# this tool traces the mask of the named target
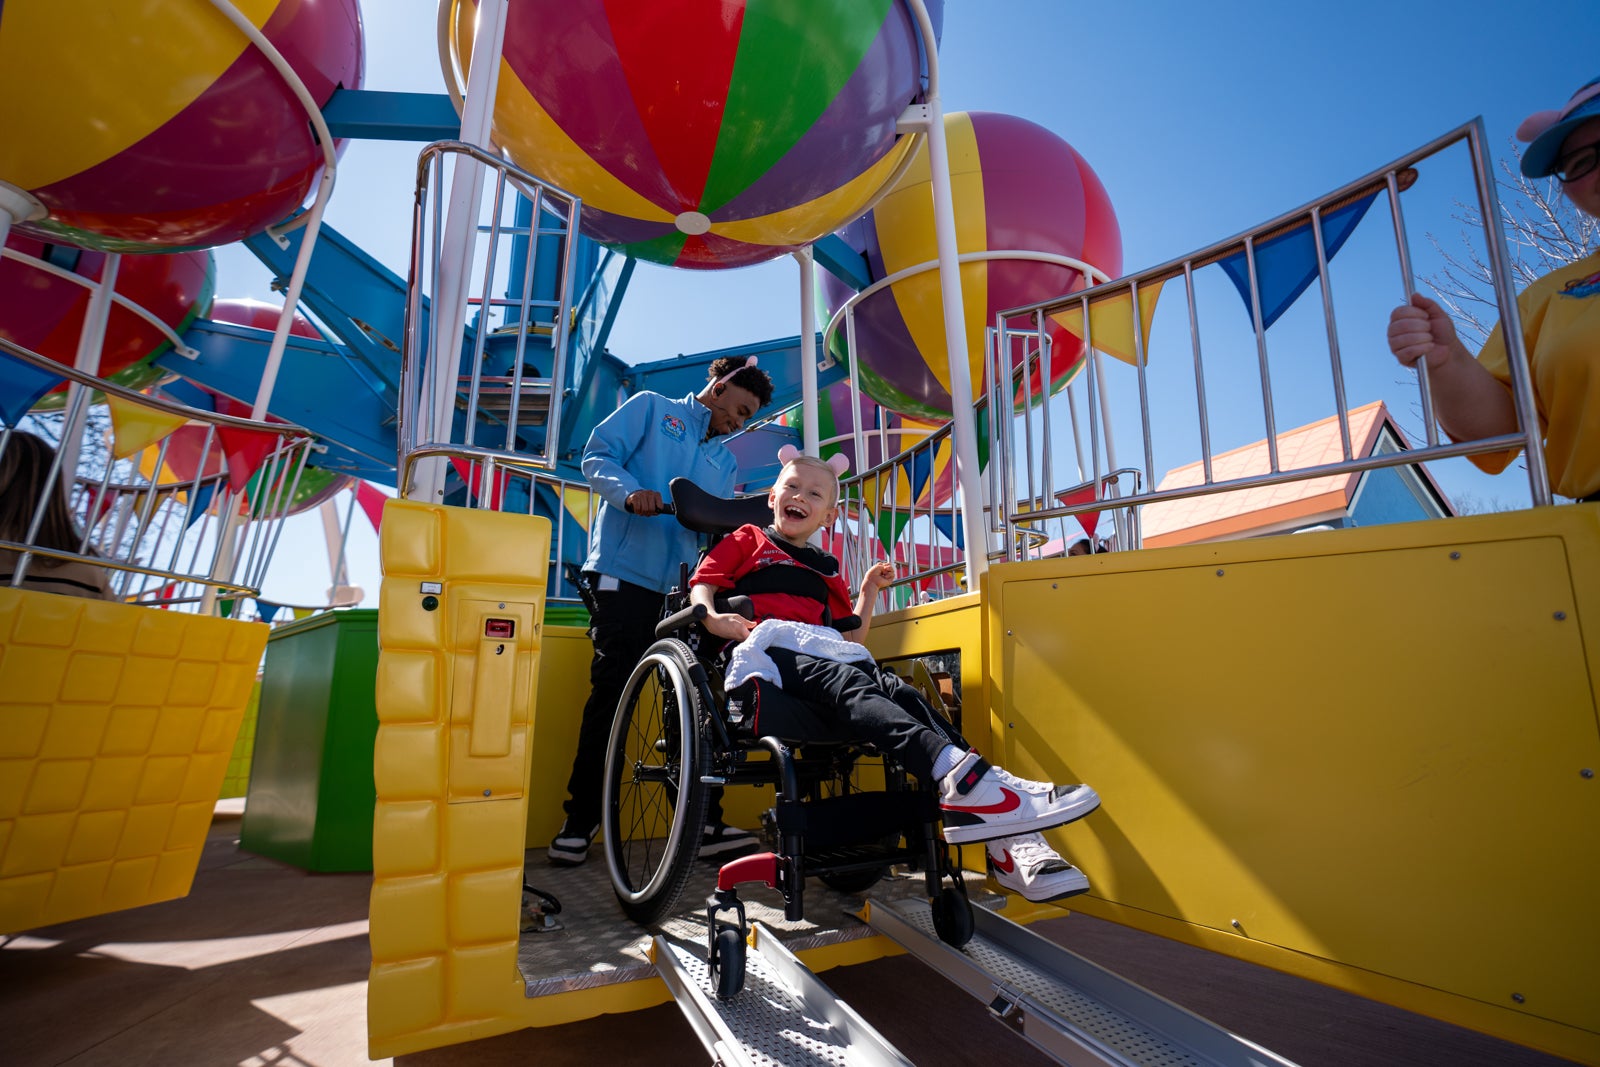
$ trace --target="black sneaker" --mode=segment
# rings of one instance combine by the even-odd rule
[[[570,820],[563,824],[547,850],[547,858],[550,865],[558,867],[573,867],[583,864],[586,860],[589,849],[599,831],[598,825],[585,830],[573,828]]]
[[[759,841],[751,832],[721,823],[711,823],[704,828],[698,855],[701,859],[722,861],[753,851],[758,847]]]

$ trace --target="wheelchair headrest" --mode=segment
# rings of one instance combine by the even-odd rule
[[[692,531],[712,535],[724,535],[747,524],[765,527],[772,524],[773,516],[765,496],[726,498],[711,495],[687,478],[680,477],[670,480],[669,489],[679,523]]]

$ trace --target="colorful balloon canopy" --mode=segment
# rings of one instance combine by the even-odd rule
[[[207,3],[106,3],[101,0],[6,0],[0,26],[0,96],[11,102],[0,147],[0,180],[24,190],[48,209],[48,216],[23,225],[45,238],[103,250],[143,251],[200,248],[237,241],[287,217],[303,202],[324,161],[302,104],[258,48]],[[363,75],[361,24],[357,0],[238,0],[237,6],[289,62],[320,107],[338,87],[358,89]]]
[[[1091,167],[1069,144],[1045,128],[1015,116],[977,112],[945,116],[959,252],[1029,251],[1071,257],[1116,277],[1122,270],[1121,234],[1107,194]],[[948,418],[951,405],[939,275],[936,268],[902,280],[865,298],[856,307],[855,335],[863,390],[891,410],[933,418]],[[840,232],[845,241],[865,256],[873,280],[937,258],[927,151],[921,147],[910,169],[870,213]],[[996,260],[967,263],[961,268],[969,364],[975,396],[983,391],[984,331],[998,312],[1084,288],[1084,273],[1071,267],[1037,262]],[[1081,365],[1083,343],[1057,323],[1047,325],[1051,339],[1053,389],[1060,387]],[[827,273],[823,280],[831,307],[838,309],[853,291]],[[1013,354],[1014,365],[1024,357],[1020,350]]]
[[[509,7],[492,137],[518,165],[583,198],[583,232],[634,257],[680,267],[719,268],[752,264],[802,247],[860,215],[921,139],[895,135],[896,119],[921,94],[919,37],[905,0],[732,0],[668,3],[657,0],[520,0]],[[455,0],[452,46],[461,70],[469,70],[475,0]],[[928,0],[937,25],[943,0]]]
[[[73,366],[92,289],[34,264],[9,257],[0,260],[0,336],[66,366]],[[215,264],[211,253],[203,250],[183,253],[124,257],[118,267],[115,291],[180,335],[194,319],[208,313],[215,287]],[[115,303],[110,308],[97,376],[131,389],[142,389],[160,378],[163,373],[150,362],[171,343],[157,327],[128,308]],[[107,257],[102,253],[46,243],[25,234],[12,233],[5,248],[66,271],[92,284],[101,279]],[[40,408],[59,409],[64,402],[65,382],[41,399]]]

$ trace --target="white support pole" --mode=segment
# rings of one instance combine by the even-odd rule
[[[482,164],[463,154],[454,160],[432,305],[427,384],[422,393],[432,401],[421,409],[415,444],[448,443],[452,428],[459,371],[459,355],[464,335],[470,268],[475,247],[482,189]],[[488,149],[509,0],[479,0],[471,60],[462,107],[461,141]],[[408,499],[441,502],[448,463],[443,457],[428,457],[416,463],[410,487],[400,487]]]
[[[811,250],[809,246],[792,253],[800,266],[800,346],[802,401],[802,438],[803,450],[807,455],[820,456],[820,442],[818,408],[818,363],[815,335],[815,277]]]
[[[106,257],[99,282],[90,294],[75,356],[75,368],[85,373],[98,376],[112,301],[120,266],[120,253],[109,253]],[[84,424],[87,418],[88,402],[78,403],[74,399],[86,388],[75,381],[68,386],[66,409],[70,415],[63,425],[60,447],[62,458],[62,483],[69,491],[77,471]]]
[[[930,18],[921,0],[910,0],[923,32],[929,78],[925,102],[930,171],[952,407],[952,435],[955,451],[956,475],[962,498],[967,590],[977,592],[986,569],[990,544],[986,533],[985,502],[979,469],[969,356],[967,352],[964,309],[946,137],[938,85],[937,55]]]

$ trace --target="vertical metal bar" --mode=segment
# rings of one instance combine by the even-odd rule
[[[849,371],[849,383],[851,412],[852,438],[858,463],[862,464],[862,471],[871,469],[871,465],[866,463],[867,455],[861,426],[860,411],[859,356],[856,346],[856,339],[854,309],[854,305],[847,307],[845,323]]]
[[[1041,373],[1040,407],[1041,411],[1042,483],[1041,503],[1047,508],[1053,499],[1053,475],[1051,418],[1049,407],[1054,385],[1053,370],[1053,348],[1045,326],[1043,308],[1035,310],[1038,350],[1040,355]]]
[[[557,463],[566,390],[569,349],[575,354],[575,346],[571,340],[572,323],[571,304],[578,247],[581,205],[577,198],[568,199],[563,265],[560,280],[560,298],[556,322],[552,331],[552,351],[558,355],[554,358],[546,420],[545,462],[553,467]]]
[[[1311,217],[1319,280],[1324,310],[1336,407],[1341,434],[1344,460],[1352,459],[1352,445],[1348,420],[1348,412],[1337,329],[1332,300],[1331,288],[1322,223],[1322,209],[1320,205],[1313,208]]]
[[[1204,484],[1209,485],[1214,481],[1210,430],[1197,315],[1193,281],[1192,259],[1184,261],[1184,274],[1196,386],[1204,479]]]
[[[1396,174],[1391,170],[1385,174],[1386,184],[1394,229],[1405,300],[1408,305],[1415,291],[1409,245],[1405,230]],[[1434,414],[1426,359],[1420,359],[1415,363],[1427,446],[1432,447],[1439,443],[1437,423]],[[1486,216],[1484,226],[1486,234],[1498,226],[1498,218],[1492,227]],[[1475,155],[1473,161],[1475,174],[1478,160]]]
[[[815,277],[811,250],[809,245],[793,253],[800,272],[800,342],[802,413],[802,446],[805,453],[820,456],[818,417],[818,384],[815,312]],[[857,461],[863,471],[873,466],[864,455],[858,451]],[[852,368],[855,355],[852,351]]]
[[[1153,443],[1149,404],[1146,357],[1141,302],[1138,280],[1130,281],[1130,296],[1132,308],[1132,329],[1139,395],[1139,401],[1144,451],[1145,470],[1151,485],[1155,485],[1154,476]]]
[[[501,217],[504,207],[504,196],[506,185],[506,172],[502,169],[497,169],[483,275],[483,280],[472,353],[468,404],[464,420],[463,442],[469,445],[475,444],[476,428],[480,398],[484,354],[491,327],[493,282],[501,232]],[[465,295],[463,309],[470,304],[470,293]],[[481,223],[474,219],[471,224],[481,230]]]
[[[506,451],[516,451],[517,427],[520,422],[520,410],[527,339],[535,324],[531,309],[532,289],[537,263],[538,221],[543,191],[535,186],[534,197],[530,202],[529,231],[522,272],[522,289],[518,311],[517,336],[511,378],[511,391],[503,446]],[[563,357],[556,345],[556,333],[552,327],[551,341],[552,361],[552,375],[555,362]],[[519,193],[519,203],[526,197]]]
[[[1481,115],[1469,127],[1469,144],[1490,262],[1494,267],[1496,297],[1511,379],[1513,401],[1524,437],[1524,449],[1532,502],[1536,507],[1553,504],[1551,487],[1539,429],[1536,401],[1517,302],[1510,288],[1511,267],[1504,237],[1500,228],[1500,208],[1495,184],[1488,171],[1488,157],[1484,145],[1485,132]]]
[[[1267,353],[1254,248],[1254,235],[1245,237],[1245,248],[1250,291],[1252,320],[1255,336],[1262,392],[1267,444],[1271,471],[1278,472],[1280,467],[1270,376]]]

